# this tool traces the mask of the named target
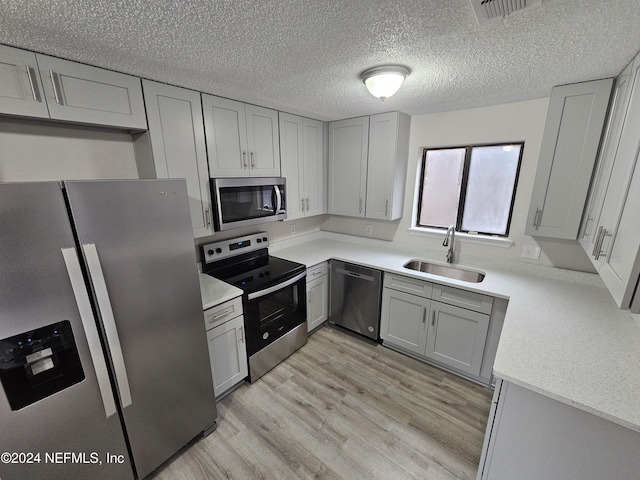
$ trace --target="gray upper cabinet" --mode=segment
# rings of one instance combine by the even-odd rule
[[[410,123],[410,116],[399,112],[390,112],[370,116],[366,199],[365,218],[388,220],[394,220],[402,217],[408,156],[408,150]]]
[[[638,153],[640,149],[640,55],[634,61],[630,72],[629,83],[630,93],[614,154],[613,163],[607,182],[607,189],[601,201],[600,214],[593,226],[594,249],[590,253],[593,262],[616,302],[622,308],[629,308],[632,303],[634,294],[638,297],[637,285],[640,272],[640,224],[637,211],[640,204],[640,170],[638,166]]]
[[[211,219],[211,204],[201,101],[199,92],[150,81],[143,80],[144,95],[149,125],[149,134],[156,176],[158,178],[186,178],[194,236],[199,237],[213,234]]]
[[[399,112],[390,112],[366,117],[361,117],[333,122],[329,123],[329,174],[328,211],[333,214],[387,220],[394,220],[402,217],[407,166],[410,116]]]
[[[612,88],[613,78],[594,81],[555,87],[552,91],[539,160],[525,233],[528,235],[564,239],[577,239],[580,223],[599,146]]]
[[[369,117],[359,117],[329,123],[329,150],[328,154],[329,164],[328,201],[328,213],[333,214],[357,217],[364,217],[365,211],[365,206],[367,163],[369,136]]]
[[[49,118],[49,112],[44,97],[35,53],[0,45],[0,112],[4,114],[45,118]]]
[[[325,197],[324,193],[326,184],[325,171],[323,133],[323,122],[281,112],[279,118],[280,147],[282,176],[286,178],[287,204],[287,216],[289,220],[325,213],[324,201]]]
[[[202,93],[202,99],[209,163],[210,178],[235,177],[280,177],[280,152],[278,122],[278,112],[273,110]]]
[[[146,130],[147,126],[141,84],[139,78],[69,61],[2,46],[0,52],[0,112],[4,113],[113,127]]]
[[[580,242],[611,293],[618,306],[631,309],[635,313],[640,313],[640,290],[637,285],[640,274],[640,223],[637,219],[637,210],[640,203],[640,170],[638,166],[638,153],[640,149],[640,54],[616,79],[615,93],[596,176],[582,223]]]
[[[609,117],[603,141],[593,182],[590,190],[589,197],[578,240],[587,253],[591,255],[592,261],[598,268],[599,260],[595,260],[592,254],[594,250],[598,227],[603,204],[604,198],[612,171],[615,157],[619,146],[622,129],[626,116],[633,80],[631,76],[633,64],[632,61],[616,79],[613,94]]]

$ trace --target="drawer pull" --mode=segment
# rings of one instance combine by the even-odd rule
[[[208,320],[213,321],[214,321],[220,318],[222,318],[228,315],[234,311],[233,307],[230,307],[218,314],[213,316]]]

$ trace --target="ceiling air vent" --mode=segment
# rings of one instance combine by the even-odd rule
[[[542,0],[470,0],[479,23],[483,23],[498,17],[504,17],[520,10],[524,9],[533,5],[540,4]]]

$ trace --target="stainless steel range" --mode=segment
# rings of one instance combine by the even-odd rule
[[[264,232],[221,241],[200,246],[203,272],[238,287],[243,290],[243,306],[247,353],[249,360],[249,382],[255,381],[307,342],[306,314],[306,269],[305,265],[271,256],[268,252],[268,234]]]

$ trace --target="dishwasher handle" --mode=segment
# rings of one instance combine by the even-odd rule
[[[348,270],[341,268],[336,268],[336,272],[340,274],[345,275],[363,280],[372,282],[376,279],[372,276],[359,273]]]

